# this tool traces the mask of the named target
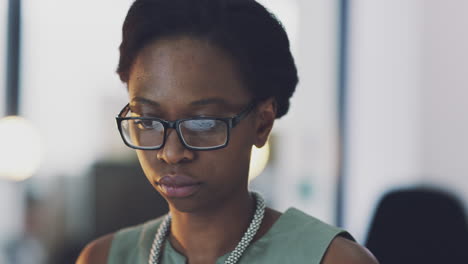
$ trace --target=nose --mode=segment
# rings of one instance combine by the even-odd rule
[[[187,149],[182,143],[180,138],[179,138],[175,129],[168,129],[164,146],[158,151],[157,156],[158,159],[168,164],[178,164],[178,163],[190,161],[194,159],[194,155],[195,153],[191,150]]]

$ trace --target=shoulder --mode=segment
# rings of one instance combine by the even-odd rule
[[[139,252],[141,250],[148,251],[157,228],[162,221],[163,217],[160,217],[141,224],[124,228],[116,232],[99,238],[89,243],[81,252],[76,264],[93,264],[116,263],[136,263],[135,258],[138,258]]]
[[[286,231],[294,235],[299,235],[303,236],[306,240],[311,241],[315,241],[321,243],[328,248],[328,246],[334,238],[340,235],[346,236],[352,239],[351,235],[347,234],[347,232],[342,229],[322,221],[321,220],[302,211],[292,207],[287,210],[281,217],[282,221],[285,225],[285,231]]]
[[[343,229],[326,223],[295,208],[289,208],[283,216],[283,223],[287,223],[286,230],[288,236],[292,236],[295,241],[291,241],[300,255],[301,253],[314,263],[331,264],[377,264],[378,262],[374,256],[367,249],[356,243],[351,235]]]
[[[107,260],[110,248],[114,235],[115,234],[110,234],[99,238],[91,242],[83,249],[78,258],[76,264],[94,264],[107,263]]]
[[[338,236],[333,240],[328,249],[323,259],[322,264],[340,264],[344,263],[349,264],[377,264],[379,263],[369,250],[355,242],[340,236]]]

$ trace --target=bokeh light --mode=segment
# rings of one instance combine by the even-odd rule
[[[0,119],[0,178],[2,178],[14,181],[22,181],[32,176],[39,168],[41,157],[41,143],[38,130],[33,125],[33,124],[24,118],[16,116],[9,116],[4,118]]]
[[[268,140],[267,142],[262,148],[258,148],[254,146],[253,145],[251,156],[249,175],[249,180],[251,181],[252,180],[262,173],[266,166],[268,162],[270,153],[270,146]]]

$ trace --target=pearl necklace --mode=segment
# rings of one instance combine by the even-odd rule
[[[265,213],[265,202],[262,196],[256,192],[252,192],[256,200],[256,210],[252,220],[247,230],[244,234],[241,240],[226,260],[224,264],[233,264],[237,263],[257,232],[260,227],[263,218]],[[154,239],[151,249],[148,264],[159,264],[161,255],[161,247],[163,243],[168,235],[170,227],[171,221],[171,215],[167,214],[162,223],[159,227]]]

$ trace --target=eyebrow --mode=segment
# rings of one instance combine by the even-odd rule
[[[225,99],[217,97],[214,97],[210,98],[206,98],[194,101],[189,104],[192,106],[201,106],[213,104],[222,105],[229,105],[229,104]],[[133,97],[132,102],[144,104],[148,104],[157,107],[161,107],[160,103],[157,102],[146,98],[140,97]]]
[[[153,106],[160,107],[160,104],[158,102],[148,99],[141,97],[135,97],[130,101],[143,104],[148,104]]]

